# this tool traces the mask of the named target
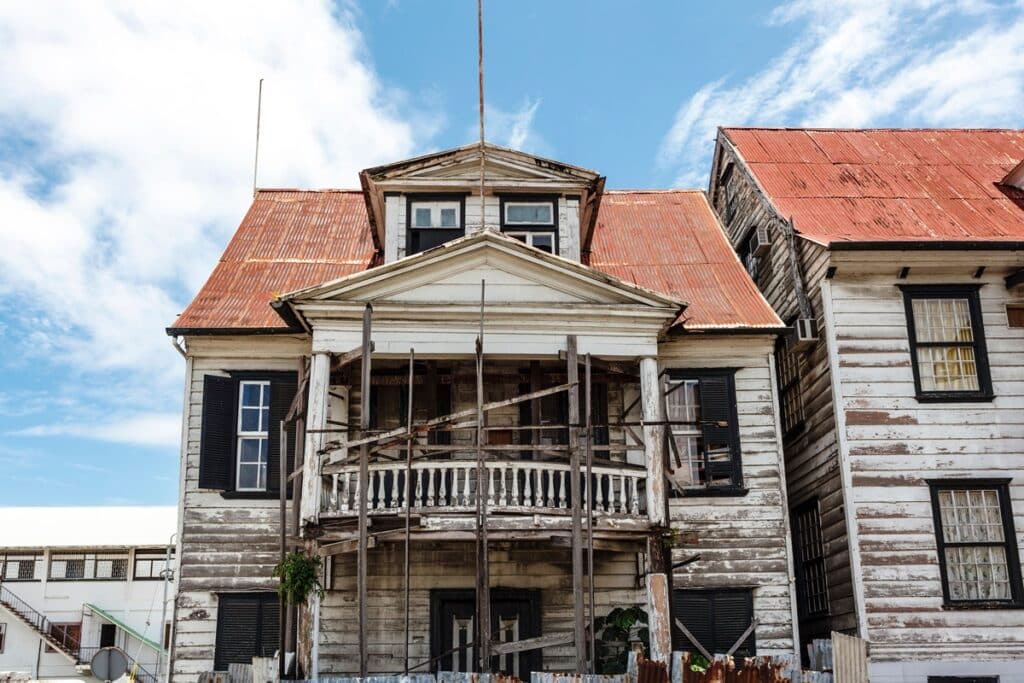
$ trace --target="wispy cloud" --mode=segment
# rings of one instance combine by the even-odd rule
[[[180,442],[181,419],[178,413],[145,413],[115,417],[101,423],[61,422],[37,425],[9,432],[7,436],[38,437],[69,436],[79,438],[148,447],[173,447]]]
[[[860,127],[876,125],[907,126],[1019,126],[1024,105],[1024,4],[1017,2],[930,0],[795,0],[775,8],[769,21],[802,26],[798,39],[762,69],[742,80],[718,79],[708,83],[682,103],[660,149],[658,163],[675,174],[677,184],[704,186],[717,125],[782,125]]]
[[[536,116],[541,104],[541,98],[526,98],[518,108],[510,110],[488,103],[485,111],[486,135],[487,140],[503,146],[540,155],[551,156],[552,150],[548,143],[537,131],[535,125]],[[468,132],[469,139],[479,140],[479,129],[475,123]]]
[[[383,88],[370,64],[349,7],[324,0],[301,0],[283,9],[276,3],[136,3],[126,0],[107,3],[0,3],[0,206],[4,207],[0,230],[0,313],[5,319],[0,331],[11,364],[23,358],[42,362],[63,385],[75,385],[70,393],[5,386],[0,413],[25,417],[48,395],[51,411],[61,396],[77,396],[100,384],[130,385],[133,399],[145,395],[138,414],[120,419],[120,427],[143,430],[136,443],[177,442],[168,417],[180,401],[181,364],[162,332],[204,280],[250,200],[257,80],[265,77],[259,179],[262,186],[353,186],[358,169],[409,155],[428,141],[438,117],[432,112],[405,115],[403,93]],[[65,434],[97,439],[124,440],[121,429],[93,427],[69,406],[69,424],[41,424],[22,433]],[[109,414],[124,415],[124,398],[108,395]]]

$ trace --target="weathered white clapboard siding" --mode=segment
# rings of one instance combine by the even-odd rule
[[[573,609],[571,556],[569,549],[552,547],[547,543],[492,543],[490,557],[491,585],[496,588],[540,590],[542,633],[571,632]],[[368,563],[368,668],[370,673],[393,673],[402,662],[405,619],[402,545],[396,544],[370,549]],[[430,660],[430,597],[432,589],[473,589],[475,585],[475,550],[472,543],[441,543],[429,546],[415,545],[411,554],[410,605],[410,658],[412,663]],[[358,673],[358,636],[356,627],[356,566],[354,556],[346,555],[335,558],[332,590],[327,592],[321,606],[320,672],[332,674]],[[644,590],[637,587],[637,563],[635,554],[595,551],[595,598],[598,614],[604,614],[614,607],[645,603]],[[570,646],[545,647],[542,664],[549,670],[570,670],[574,664],[574,649]]]
[[[217,611],[216,592],[277,589],[270,572],[279,559],[279,504],[277,500],[228,500],[215,491],[202,490],[198,487],[203,380],[206,374],[224,374],[230,370],[297,370],[299,357],[309,352],[308,340],[289,336],[194,338],[187,339],[191,370],[189,398],[184,417],[187,433],[184,449],[183,521],[179,547],[178,593],[175,614],[173,675],[175,683],[186,683],[197,680],[199,673],[213,670]]]
[[[385,210],[385,261],[390,262],[406,256],[406,242],[408,199],[405,195],[393,194],[386,197]],[[562,195],[556,205],[559,255],[576,261],[580,260],[580,225],[579,198],[574,195]],[[464,203],[466,235],[481,229],[481,216],[479,196],[467,195]],[[495,195],[485,195],[483,226],[487,229],[501,231],[500,205],[500,198]]]
[[[737,403],[744,484],[749,490],[745,496],[670,498],[670,524],[681,540],[671,555],[674,563],[700,553],[701,560],[674,570],[673,583],[674,588],[753,587],[755,615],[760,621],[755,633],[758,654],[784,654],[793,652],[793,629],[792,560],[788,534],[785,480],[776,422],[771,361],[775,343],[771,335],[687,338],[662,344],[658,360],[663,368],[700,368],[723,367],[739,368],[736,374]]]
[[[992,266],[980,280],[973,280],[970,258],[984,265],[998,260],[996,255],[894,254],[874,252],[866,255],[834,255],[838,271],[830,286],[839,383],[845,427],[844,436],[853,488],[853,505],[862,571],[866,626],[873,661],[917,659],[996,659],[1024,654],[1024,610],[944,610],[928,478],[1012,477],[1010,491],[1019,546],[1024,538],[1024,484],[1020,480],[1024,454],[1024,330],[1008,328],[1004,304],[1011,296],[1003,280],[1009,269]],[[991,403],[918,403],[915,393],[903,297],[896,284],[946,283],[983,284],[980,297],[995,398]],[[912,265],[908,279],[899,281],[895,275],[903,265]]]
[[[801,636],[805,641],[813,637],[827,637],[831,630],[852,631],[856,630],[856,616],[842,486],[840,475],[827,343],[823,336],[818,343],[797,355],[800,368],[800,390],[804,405],[804,428],[786,438],[784,444],[790,508],[796,508],[814,498],[818,498],[825,551],[829,606],[828,615],[801,620]],[[759,289],[785,323],[802,316],[795,293],[792,267],[783,218],[776,214],[744,163],[727,143],[719,148],[712,179],[711,199],[735,247],[739,249],[749,230],[756,226],[766,227],[772,243],[768,255],[760,259],[756,280]],[[794,244],[805,283],[812,316],[821,322],[823,309],[819,284],[824,280],[829,263],[829,252],[819,245],[797,238]],[[718,179],[730,163],[733,168],[727,190],[720,186]],[[726,195],[734,205],[732,220],[727,222]]]

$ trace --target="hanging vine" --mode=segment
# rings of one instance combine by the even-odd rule
[[[279,594],[289,605],[297,605],[305,602],[309,595],[315,591],[318,596],[323,597],[323,589],[319,579],[320,564],[318,560],[300,551],[296,551],[288,554],[273,570],[273,577],[282,579],[278,590]]]

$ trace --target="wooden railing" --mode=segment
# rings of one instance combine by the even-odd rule
[[[547,514],[568,514],[571,501],[571,476],[568,463],[521,460],[487,461],[487,506],[494,512],[539,512]],[[477,482],[476,463],[468,460],[414,461],[411,470],[411,509],[419,511],[459,512],[475,510]],[[591,508],[598,514],[640,516],[646,512],[644,501],[646,473],[644,468],[619,464],[593,466],[592,486],[583,485],[584,508]],[[397,461],[369,464],[369,514],[387,514],[406,510],[406,463]],[[361,492],[359,487],[358,466],[348,466],[333,474],[324,475],[323,513],[336,516],[353,516],[357,514]],[[585,484],[586,476],[581,474],[580,482]]]

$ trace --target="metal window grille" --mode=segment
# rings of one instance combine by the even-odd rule
[[[776,354],[776,363],[778,376],[781,420],[784,436],[789,436],[797,432],[803,426],[805,418],[805,412],[803,397],[800,385],[802,377],[801,362],[800,354],[792,347],[784,343],[778,347]]]
[[[818,501],[815,499],[794,511],[792,519],[794,539],[798,562],[798,598],[801,613],[807,616],[828,613],[828,595],[825,556]]]

